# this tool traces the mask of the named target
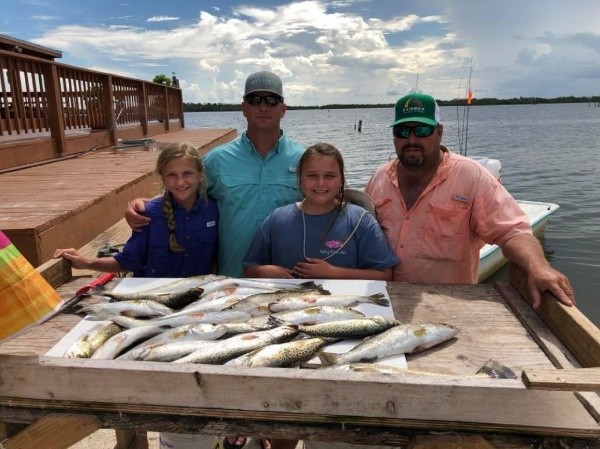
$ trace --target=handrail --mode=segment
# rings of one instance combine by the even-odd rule
[[[183,109],[181,92],[179,88],[137,79],[95,71],[8,51],[0,50],[0,144],[20,138],[49,137],[55,147],[55,157],[68,152],[67,134],[101,131],[109,133],[106,145],[115,145],[119,128],[140,127],[141,138],[147,136],[152,125],[161,125],[158,132],[169,132],[169,122],[174,120],[179,122],[178,130],[183,126]],[[119,109],[123,113],[117,117]]]

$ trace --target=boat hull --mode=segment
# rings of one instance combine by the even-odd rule
[[[559,208],[558,204],[532,201],[517,201],[525,213],[528,215],[534,236],[538,237],[543,234],[549,216],[555,213]],[[481,283],[504,265],[508,261],[503,255],[499,246],[486,244],[480,249],[480,257],[478,273],[478,282]]]

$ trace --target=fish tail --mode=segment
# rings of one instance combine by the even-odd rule
[[[388,298],[387,299],[383,293],[378,293],[376,294],[370,295],[369,298],[371,298],[371,302],[377,305],[384,306],[389,306],[390,302]]]
[[[338,359],[338,356],[334,354],[329,353],[322,351],[320,351],[316,353],[316,354],[319,359],[320,360],[322,365],[326,366],[330,366],[335,365]]]
[[[267,325],[271,327],[276,327],[281,326],[286,324],[285,321],[272,315],[269,315],[267,322]]]
[[[514,371],[507,366],[495,360],[491,359],[486,361],[482,367],[478,370],[476,374],[485,374],[492,378],[503,379],[516,379],[517,377]]]

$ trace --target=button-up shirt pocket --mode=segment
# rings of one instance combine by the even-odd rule
[[[421,254],[423,258],[430,259],[445,259],[460,262],[465,259],[465,255],[469,250],[469,208],[457,206],[443,206],[431,204],[429,207],[429,212],[424,225],[423,233],[423,237],[421,241]]]

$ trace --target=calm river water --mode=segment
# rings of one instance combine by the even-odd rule
[[[543,242],[546,253],[553,266],[569,276],[575,289],[578,306],[596,325],[600,326],[600,307],[595,303],[600,287],[600,162],[600,108],[581,104],[561,104],[557,105],[494,106],[471,106],[469,113],[467,149],[470,156],[485,156],[501,160],[503,184],[517,199],[558,203],[560,208],[548,221]],[[362,189],[377,166],[387,161],[393,152],[391,129],[387,126],[393,118],[393,108],[379,109],[308,110],[288,111],[281,125],[289,136],[305,146],[321,141],[331,143],[342,151],[346,163],[348,186]],[[211,128],[230,127],[242,132],[247,124],[240,112],[206,113],[185,113],[186,128]],[[442,120],[445,126],[443,144],[458,152],[457,109],[453,107],[442,107]],[[508,273],[505,269],[495,275],[494,279],[505,279]],[[354,127],[362,119],[362,132],[358,132]]]

